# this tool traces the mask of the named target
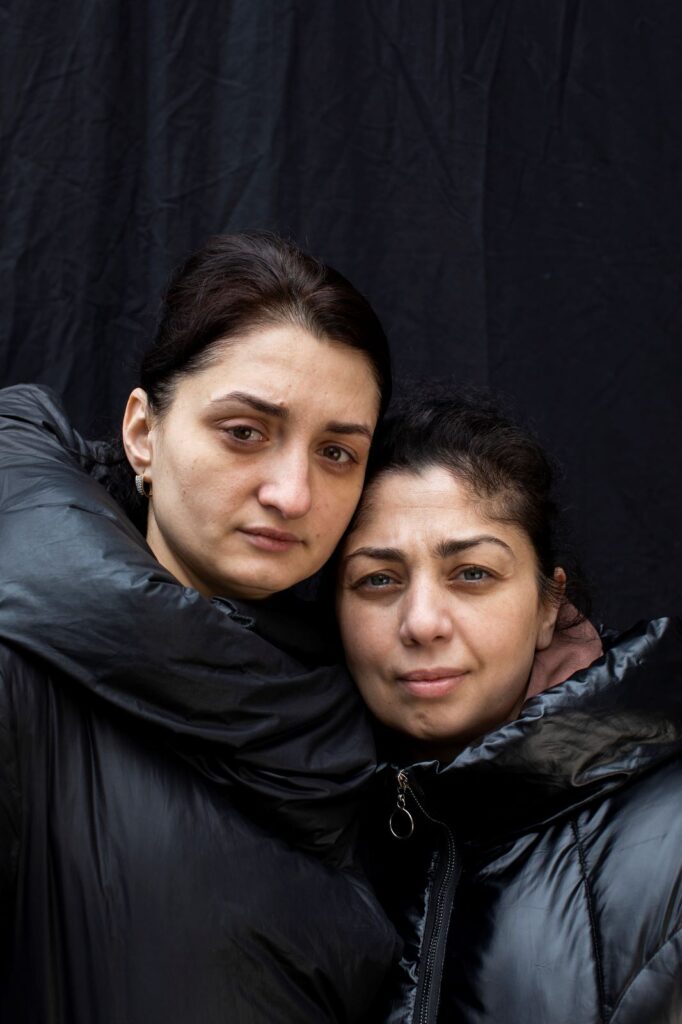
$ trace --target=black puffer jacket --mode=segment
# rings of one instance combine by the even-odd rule
[[[173,580],[155,561],[143,540],[85,468],[96,475],[101,452],[82,443],[46,392],[22,386],[0,393],[0,1020],[18,1024],[312,1024],[358,1020],[372,999],[396,950],[395,934],[352,862],[351,843],[358,796],[373,769],[373,747],[363,710],[346,675],[334,664],[322,665],[315,630],[278,602],[247,608],[207,600]],[[273,631],[287,636],[287,649],[269,639]]]
[[[519,719],[484,737],[445,767],[433,762],[385,770],[372,836],[377,883],[407,944],[404,959],[370,1019],[398,1024],[680,1024],[682,1018],[682,630],[679,621],[659,620],[622,636],[595,665],[527,702]],[[388,822],[400,790],[415,824],[411,838],[400,841],[390,836]],[[409,832],[408,816],[399,810],[393,819],[395,831]]]

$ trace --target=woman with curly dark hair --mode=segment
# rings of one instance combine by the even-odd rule
[[[556,513],[549,462],[537,441],[479,398],[475,400],[416,398],[383,435],[362,501],[340,552],[338,608],[348,663],[369,709],[380,723],[384,758],[368,839],[377,889],[405,942],[402,964],[369,1020],[416,1024],[671,1024],[682,1020],[682,636],[680,622],[662,619],[601,639],[577,611],[576,577],[556,545]]]

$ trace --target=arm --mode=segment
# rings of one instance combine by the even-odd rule
[[[351,799],[373,769],[373,747],[364,711],[346,674],[336,666],[309,670],[231,618],[229,603],[209,602],[194,590],[182,586],[158,564],[143,539],[106,492],[85,470],[93,465],[97,449],[87,445],[70,426],[57,402],[43,388],[20,386],[0,392],[0,637],[76,680],[80,684],[125,711],[212,750],[210,775],[254,789],[271,812],[286,811],[286,818],[304,830],[316,848],[332,845],[346,830],[352,817]]]

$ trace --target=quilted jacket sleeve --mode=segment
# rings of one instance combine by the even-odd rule
[[[208,601],[195,591],[181,585],[157,563],[143,538],[100,484],[88,474],[95,451],[74,432],[55,398],[43,388],[23,385],[0,391],[0,638],[45,662],[123,710],[196,742],[213,753],[205,762],[214,777],[251,788],[268,811],[282,816],[312,848],[331,851],[347,832],[354,817],[354,798],[374,768],[374,748],[365,714],[349,678],[340,667],[307,668],[233,619],[227,606]]]

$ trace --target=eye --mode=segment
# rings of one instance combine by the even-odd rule
[[[364,577],[353,584],[353,589],[363,589],[367,591],[385,589],[390,586],[396,584],[397,581],[391,576],[384,572],[377,572]]]
[[[322,447],[319,451],[324,458],[338,465],[342,465],[358,462],[348,450],[338,445],[330,444]]]
[[[466,582],[479,583],[491,578],[491,574],[486,570],[479,566],[467,566],[460,570],[456,578],[463,580]]]
[[[240,443],[250,443],[259,442],[265,440],[264,434],[255,427],[244,424],[239,424],[234,426],[223,428],[224,432],[231,438]]]

